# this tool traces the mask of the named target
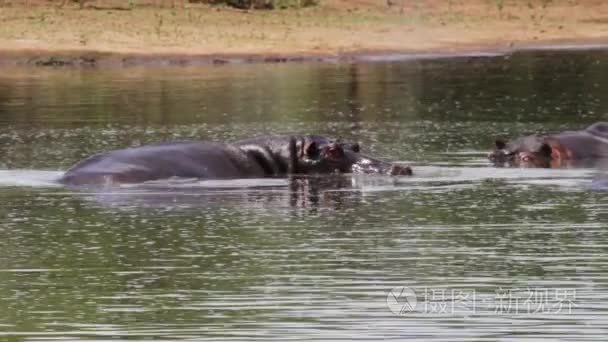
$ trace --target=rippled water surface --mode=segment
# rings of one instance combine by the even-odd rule
[[[593,190],[590,184],[599,171],[592,169],[548,170],[492,169],[484,158],[496,137],[579,128],[608,117],[608,54],[602,51],[560,52],[525,52],[509,56],[336,64],[229,65],[194,68],[58,69],[3,69],[0,73],[0,341],[143,339],[147,340],[353,340],[498,341],[521,340],[604,341],[608,333],[608,200],[605,192]],[[105,191],[71,191],[53,183],[63,169],[94,152],[178,138],[223,141],[266,134],[291,132],[325,134],[358,141],[367,154],[411,164],[415,177],[344,176],[224,181],[177,180]]]

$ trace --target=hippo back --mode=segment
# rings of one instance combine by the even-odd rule
[[[569,150],[572,155],[571,159],[598,159],[608,158],[608,124],[602,123],[598,123],[585,130],[579,131],[567,131],[548,137],[550,139],[554,139]]]
[[[588,127],[586,130],[588,133],[598,137],[608,139],[608,122],[598,122]]]
[[[264,171],[255,163],[250,161],[248,155],[237,148],[221,144],[194,142],[168,142],[118,150],[94,155],[78,163],[67,171],[59,181],[66,184],[78,185],[85,184],[118,183],[134,183],[173,177],[216,179],[255,177],[264,177]]]

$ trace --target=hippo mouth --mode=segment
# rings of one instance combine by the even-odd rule
[[[398,165],[377,160],[366,157],[358,153],[358,151],[348,151],[356,156],[353,158],[349,158],[349,154],[342,148],[338,146],[330,146],[323,153],[323,159],[334,168],[333,172],[340,173],[377,174],[395,176],[412,176],[412,171],[410,167]],[[350,159],[350,161],[345,163],[345,161]]]
[[[380,174],[394,176],[412,176],[412,171],[409,166],[404,166],[396,164],[387,163],[373,160],[363,157],[356,163],[352,167],[352,172],[362,174]]]

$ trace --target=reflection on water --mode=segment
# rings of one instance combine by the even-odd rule
[[[598,171],[591,168],[561,170],[489,168],[485,155],[495,138],[581,127],[606,118],[606,52],[560,54],[549,51],[508,56],[352,64],[304,64],[142,69],[5,69],[0,75],[0,285],[0,340],[210,339],[223,340],[380,340],[604,340],[608,322],[607,213],[606,193],[588,190]],[[306,131],[360,141],[365,153],[414,164],[415,177],[396,178],[365,175],[229,181],[174,180],[93,192],[56,186],[53,182],[72,163],[95,152],[156,141],[178,139],[229,141],[253,135]],[[406,286],[416,291],[418,303],[414,311],[396,316],[386,302],[392,288]]]

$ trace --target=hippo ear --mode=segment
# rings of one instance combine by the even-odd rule
[[[503,140],[499,139],[498,138],[495,142],[495,146],[497,150],[501,150],[505,148],[506,148],[506,144]]]
[[[309,158],[316,158],[319,154],[319,149],[316,142],[312,141],[314,142],[309,143],[305,148],[305,156],[307,156]]]
[[[540,154],[545,157],[550,158],[551,158],[553,151],[552,147],[548,144],[547,143],[543,143],[539,151]]]
[[[351,148],[352,148],[352,151],[356,153],[360,153],[360,147],[359,143],[354,143]]]

